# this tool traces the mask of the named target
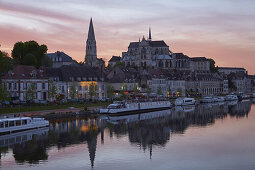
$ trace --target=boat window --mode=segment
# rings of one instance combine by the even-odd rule
[[[9,121],[5,121],[5,127],[9,127],[8,122]]]
[[[10,127],[14,126],[14,121],[10,121],[9,124]]]
[[[3,146],[4,144],[4,140],[0,140],[0,146]]]
[[[27,120],[22,120],[22,125],[26,125],[27,124]]]
[[[4,126],[4,122],[0,122],[0,128],[3,128]]]
[[[16,122],[16,126],[20,126],[21,124],[21,120],[17,120]]]
[[[22,137],[22,141],[26,141],[27,139],[27,135],[25,135]]]
[[[9,139],[9,144],[14,144],[15,142],[15,138],[13,137]]]
[[[17,136],[16,138],[16,142],[21,142],[21,136]]]

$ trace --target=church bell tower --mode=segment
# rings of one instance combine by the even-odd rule
[[[90,22],[89,28],[88,35],[86,43],[86,47],[85,64],[86,64],[92,67],[96,67],[97,65],[97,53],[96,44],[95,35],[94,31],[92,18],[91,17]]]

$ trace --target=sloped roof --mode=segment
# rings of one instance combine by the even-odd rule
[[[162,40],[160,41],[149,41],[149,45],[152,47],[168,47],[166,43]]]
[[[42,67],[38,69],[33,66],[21,65],[16,65],[13,70],[9,71],[7,74],[2,77],[2,79],[47,79],[46,71],[44,67]],[[34,77],[33,78],[33,74],[34,72],[36,76]]]
[[[158,41],[147,41],[149,44],[149,46],[154,47],[168,47],[166,43],[162,40]],[[129,44],[129,48],[138,48],[139,47],[139,43],[141,42],[132,42]]]
[[[177,56],[176,57],[176,59],[189,59],[189,57],[188,56],[183,54],[184,53],[174,53],[173,55]]]
[[[121,57],[119,56],[112,56],[112,58],[108,61],[111,62],[116,62],[121,60]]]
[[[47,68],[47,75],[50,77],[59,77],[59,80],[62,81],[67,81],[67,82],[71,80],[71,77],[75,79],[80,78],[97,78],[101,77],[97,71],[93,68],[89,66],[81,66],[69,65],[67,66],[63,66],[59,68]]]
[[[209,60],[205,57],[193,57],[189,59],[192,61],[198,62],[201,61],[207,61]]]
[[[45,55],[52,59],[55,58],[61,58],[62,62],[72,62],[73,61],[72,58],[63,52],[58,51],[54,53],[49,53]]]

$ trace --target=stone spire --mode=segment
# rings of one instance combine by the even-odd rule
[[[90,22],[89,28],[88,35],[86,43],[86,48],[85,63],[90,66],[95,67],[97,66],[97,51],[95,35],[94,31],[92,18],[91,17]]]
[[[95,40],[95,36],[94,31],[92,17],[90,20],[90,24],[89,28],[88,37],[89,40]]]
[[[149,26],[149,36],[148,40],[152,41],[150,40],[152,40],[151,33],[151,28]]]

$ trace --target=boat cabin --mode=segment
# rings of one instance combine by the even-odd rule
[[[32,123],[32,119],[28,117],[22,117],[18,119],[16,118],[11,118],[1,119],[0,122],[0,128],[5,128],[17,126],[22,126],[27,125]]]

